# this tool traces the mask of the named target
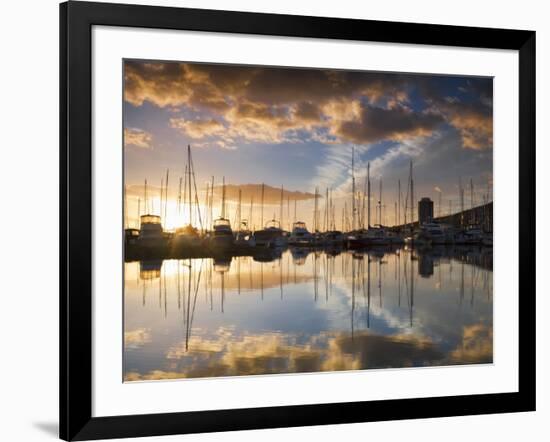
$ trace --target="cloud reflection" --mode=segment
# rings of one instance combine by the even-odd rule
[[[490,362],[492,351],[492,336],[488,328],[481,325],[475,325],[464,329],[464,342],[462,347],[447,354],[429,339],[402,334],[384,336],[362,331],[354,335],[347,333],[322,333],[311,336],[302,343],[300,337],[280,333],[235,335],[232,329],[220,329],[214,337],[198,337],[191,339],[187,349],[184,341],[170,348],[166,354],[167,365],[172,369],[163,370],[159,369],[141,373],[134,371],[126,374],[125,380],[130,381],[227,376],[309,372],[429,366],[439,364],[458,364],[468,362]]]

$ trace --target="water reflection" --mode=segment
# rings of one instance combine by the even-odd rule
[[[303,372],[481,363],[492,362],[492,251],[478,248],[442,248],[424,251],[386,248],[350,252],[338,250],[328,252],[304,249],[268,250],[260,256],[246,257],[131,262],[125,264],[125,380],[133,380]]]

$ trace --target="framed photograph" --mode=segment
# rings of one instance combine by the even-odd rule
[[[60,6],[60,131],[61,147],[60,438],[82,440],[524,411],[535,410],[535,32],[527,31],[67,1]]]

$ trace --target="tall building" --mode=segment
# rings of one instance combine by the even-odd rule
[[[434,205],[432,200],[427,197],[423,197],[418,203],[418,209],[419,223],[422,224],[433,220],[434,209]]]

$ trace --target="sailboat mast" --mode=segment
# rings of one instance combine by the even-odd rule
[[[473,181],[474,180],[470,179],[470,209],[473,209],[474,207],[474,190]]]
[[[223,176],[222,181],[222,195],[221,214],[221,218],[225,219],[225,199],[226,195],[225,182],[225,176]]]
[[[382,179],[380,179],[379,186],[379,225],[382,225]]]
[[[361,205],[361,218],[360,225],[361,229],[365,229],[366,217],[366,201],[368,182],[367,184],[368,178],[368,172],[365,178],[364,185],[362,194]]]
[[[254,229],[253,220],[252,221],[253,213],[253,196],[251,196],[249,212],[248,223],[249,228],[250,228]]]
[[[166,170],[165,190],[164,212],[164,221],[166,225],[167,215],[167,211],[168,195],[168,191],[169,173],[169,169]]]
[[[464,225],[464,190],[463,190],[461,177],[459,177],[459,185],[460,205],[460,210],[461,214],[460,215],[460,219],[461,227],[465,226]]]
[[[242,196],[242,192],[241,188],[239,188],[238,195],[238,208],[237,225],[240,231],[240,229],[242,216],[241,215],[241,210]]]
[[[410,190],[411,190],[410,194],[411,214],[411,218],[410,223],[411,221],[411,228],[414,221],[414,191],[413,170],[413,164],[411,159],[410,166]]]
[[[371,192],[370,171],[370,161],[367,166],[367,189],[368,193],[367,198],[367,228],[370,228],[371,222]]]
[[[189,225],[192,226],[192,219],[193,213],[192,200],[191,179],[191,156],[190,145],[188,145],[187,150],[187,162],[188,184],[188,193],[189,215]]]
[[[401,189],[400,178],[398,181],[398,196],[397,215],[397,225],[399,225],[401,221],[400,217],[401,205]]]
[[[189,152],[190,171],[192,175],[193,186],[194,192],[194,202],[196,210],[196,215],[198,218],[199,226],[202,232],[203,226],[200,208],[199,206],[199,202],[198,191],[196,181],[194,166],[191,153],[190,146],[188,146]]]
[[[161,178],[160,195],[159,215],[159,216],[161,219],[161,224],[165,223],[164,222],[163,217],[162,219],[163,211],[163,203],[164,185],[164,178]]]
[[[149,212],[148,206],[147,191],[147,179],[145,179],[144,189],[144,193],[145,209],[146,214],[150,213]]]
[[[261,192],[261,223],[260,228],[263,228],[264,224],[264,205],[265,189],[265,185],[266,184],[262,183]]]
[[[344,219],[343,217],[344,224],[345,226],[343,230],[345,231],[349,231],[349,225],[348,214],[347,201],[348,200],[344,201]]]
[[[280,200],[280,219],[279,219],[281,230],[283,227],[283,200],[284,190],[283,185],[281,185]]]
[[[179,179],[178,194],[177,205],[177,209],[178,217],[181,213],[181,201],[182,183],[182,177],[180,177]]]
[[[289,231],[290,231],[292,226],[290,224],[290,195],[287,195],[287,210],[288,226]]]
[[[138,228],[140,227],[140,223],[141,209],[141,198],[138,197],[137,214],[137,224]]]
[[[334,224],[334,209],[332,195],[332,189],[330,189],[330,202],[329,206],[330,216],[330,220],[329,224],[330,224],[329,228],[332,232],[332,230],[336,230]]]
[[[314,205],[313,222],[314,228],[314,232],[317,232],[318,230],[317,220],[318,200],[318,189],[319,188],[315,187]]]
[[[470,221],[472,224],[476,223],[475,214],[473,210],[474,206],[474,190],[473,181],[474,180],[470,179],[470,211],[471,209]]]
[[[212,231],[213,225],[213,212],[214,192],[214,176],[211,176],[210,195],[209,206],[209,210],[210,228]]]
[[[354,232],[356,226],[355,223],[356,207],[355,196],[356,198],[355,191],[355,185],[354,164],[354,147],[352,147],[352,229]]]
[[[206,186],[205,196],[204,209],[204,217],[205,229],[209,228],[208,227],[209,221],[208,216],[209,218],[209,212],[208,214],[209,208],[209,199],[210,193],[209,184],[207,181]]]
[[[329,192],[327,187],[326,189],[325,204],[324,223],[324,231],[328,231],[329,229],[329,205],[328,207],[329,201]]]
[[[186,164],[184,171],[183,184],[183,188],[181,202],[181,210],[184,215],[185,215],[185,206],[187,198],[187,179],[188,165]]]

